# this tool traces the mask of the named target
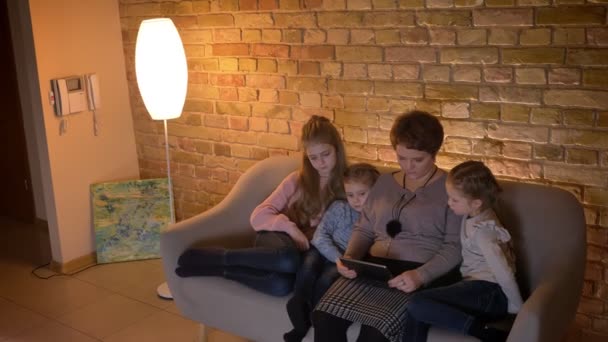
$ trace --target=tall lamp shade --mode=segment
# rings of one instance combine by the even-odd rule
[[[153,120],[165,120],[179,117],[183,109],[187,91],[188,73],[185,52],[178,31],[170,18],[159,18],[141,21],[136,43],[135,58],[135,64],[137,83],[145,106]]]
[[[167,124],[167,120],[177,118],[181,115],[186,97],[188,81],[188,73],[185,52],[178,32],[172,21],[167,18],[156,18],[142,21],[137,35],[135,54],[135,66],[137,82],[144,104],[153,120],[164,120],[165,149],[167,168],[171,223],[175,223],[175,215],[169,156]],[[161,298],[172,299],[172,294],[166,282],[158,286],[157,293]]]

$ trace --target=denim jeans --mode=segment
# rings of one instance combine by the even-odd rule
[[[286,233],[280,232],[261,231],[257,233],[254,247],[241,249],[227,250],[225,258],[224,277],[236,281],[264,293],[275,296],[285,296],[293,290],[295,275],[300,265],[301,255],[294,242]]]
[[[309,249],[304,254],[303,261],[296,275],[296,278],[293,297],[287,302],[287,311],[294,328],[293,332],[301,337],[293,340],[300,340],[305,336],[311,325],[311,312],[322,296],[339,276],[336,265],[332,262],[328,261],[312,244]]]
[[[452,285],[420,291],[414,294],[408,303],[405,332],[403,342],[426,342],[429,326],[435,326],[460,332],[467,335],[475,319],[494,319],[507,315],[507,299],[498,284],[492,282],[476,280],[466,280]]]
[[[297,272],[294,291],[294,296],[303,296],[313,308],[321,297],[339,276],[335,263],[328,260],[312,245],[304,254],[303,260],[302,264]]]

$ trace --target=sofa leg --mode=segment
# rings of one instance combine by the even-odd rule
[[[199,332],[197,340],[197,342],[208,342],[208,328],[203,324],[199,324]]]

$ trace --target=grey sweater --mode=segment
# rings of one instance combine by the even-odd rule
[[[460,270],[465,280],[483,280],[499,284],[508,299],[508,312],[517,313],[522,305],[522,298],[514,276],[515,268],[515,259],[510,243],[511,237],[508,231],[503,227],[492,209],[488,209],[473,218],[463,218],[462,222],[461,237],[463,261]]]
[[[443,171],[442,176],[423,187],[417,189],[414,193],[404,188],[394,179],[392,174],[385,174],[381,175],[371,190],[367,201],[359,220],[355,225],[352,236],[345,255],[355,259],[360,259],[368,253],[373,256],[424,263],[417,270],[425,285],[457,266],[462,260],[460,244],[460,230],[461,216],[455,215],[447,205],[447,194],[445,188],[446,175]],[[403,194],[408,199],[415,194],[415,198],[406,205],[398,218],[402,225],[402,231],[393,239],[386,233],[386,224],[397,215],[395,205]]]
[[[326,211],[317,227],[311,242],[327,260],[333,262],[342,255],[347,246],[352,233],[353,226],[360,216],[359,213],[350,206],[347,201],[339,200],[335,200]]]

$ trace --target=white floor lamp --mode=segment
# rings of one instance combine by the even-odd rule
[[[171,224],[175,223],[174,201],[171,177],[167,127],[167,120],[177,118],[181,115],[186,97],[188,80],[188,73],[185,52],[178,32],[171,19],[165,18],[143,20],[140,25],[136,42],[135,59],[135,64],[137,83],[145,106],[153,120],[163,120],[164,124],[165,148],[167,167],[168,184],[170,201]],[[171,299],[172,295],[166,282],[157,287],[157,294],[163,298]]]

